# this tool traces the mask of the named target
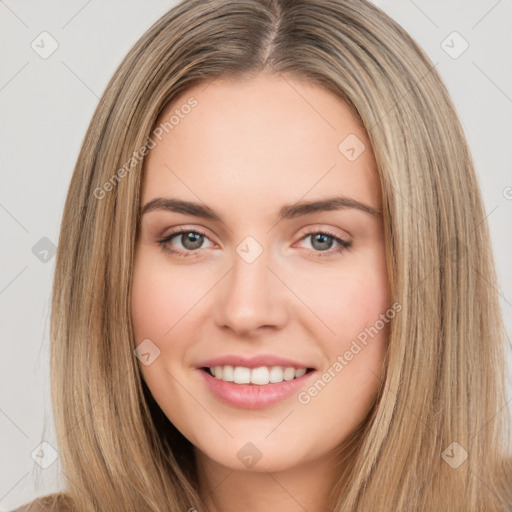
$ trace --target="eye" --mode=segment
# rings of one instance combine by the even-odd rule
[[[310,231],[300,239],[305,240],[310,239],[311,243],[311,246],[317,254],[314,256],[323,257],[328,256],[334,253],[341,253],[348,249],[352,246],[352,242],[338,237],[334,234],[327,231]],[[338,245],[332,250],[333,243]]]
[[[188,230],[181,228],[180,229],[159,240],[158,241],[164,251],[186,257],[192,256],[194,252],[200,249],[205,239],[208,240],[206,234],[195,229],[193,230]],[[176,248],[169,243],[175,238],[181,243],[181,248]]]

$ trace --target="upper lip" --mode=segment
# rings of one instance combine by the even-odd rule
[[[220,356],[212,359],[206,360],[198,364],[198,368],[230,365],[251,368],[255,368],[265,366],[271,367],[273,366],[292,367],[298,369],[305,368],[303,369],[314,368],[310,365],[304,364],[291,359],[284,358],[279,356],[262,354],[262,355],[253,356],[251,357],[239,355],[230,355]]]

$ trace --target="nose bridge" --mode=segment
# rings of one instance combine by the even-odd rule
[[[274,266],[268,249],[264,248],[255,238],[248,236],[235,249],[232,260],[232,269],[221,288],[221,297],[218,297],[217,306],[217,320],[220,327],[227,326],[237,332],[247,332],[255,330],[263,326],[280,327],[286,319],[286,298],[283,284],[279,281],[269,269]]]

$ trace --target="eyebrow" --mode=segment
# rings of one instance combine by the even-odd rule
[[[382,215],[381,211],[358,201],[344,196],[333,196],[321,200],[309,201],[301,201],[296,203],[285,205],[279,210],[278,217],[278,222],[282,220],[295,218],[325,211],[331,211],[345,209],[356,209],[377,217]],[[161,210],[190,215],[216,221],[223,222],[222,217],[207,205],[178,199],[158,197],[151,200],[142,207],[140,215],[157,210]]]

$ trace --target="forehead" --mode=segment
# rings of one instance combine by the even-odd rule
[[[290,77],[262,75],[246,80],[218,80],[199,84],[183,92],[170,103],[160,115],[155,127],[162,127],[159,137],[151,136],[156,144],[145,159],[142,201],[167,194],[195,200],[200,199],[226,208],[234,196],[263,201],[268,205],[274,201],[281,203],[302,198],[310,199],[338,192],[380,207],[380,189],[375,162],[369,140],[360,121],[340,98],[320,86]],[[355,148],[357,158],[353,158],[354,152],[345,153],[349,145]]]

